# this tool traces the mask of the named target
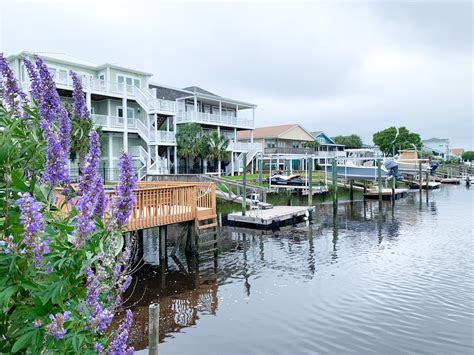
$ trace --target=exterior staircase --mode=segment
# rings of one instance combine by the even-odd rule
[[[257,154],[262,152],[262,148],[261,144],[257,143],[254,143],[246,153],[247,153],[247,166],[243,168],[243,160],[244,152],[240,153],[237,157],[237,158],[234,162],[234,170],[233,172],[242,173],[243,173],[244,169],[245,168],[246,168],[257,155]],[[230,162],[225,168],[225,175],[230,175],[232,174],[232,165]]]

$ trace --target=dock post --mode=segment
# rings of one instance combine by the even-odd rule
[[[243,168],[242,191],[242,215],[245,216],[246,210],[246,176],[247,176],[246,172],[247,160],[247,154],[245,151],[243,154]]]
[[[261,186],[262,186],[263,181],[262,176],[263,172],[262,171],[263,167],[263,163],[262,159],[259,159],[258,162],[258,185]]]
[[[363,193],[364,191],[364,196],[367,192],[367,180],[364,180],[364,186],[363,189],[364,187]]]
[[[420,200],[422,197],[422,189],[423,185],[422,187],[423,182],[422,169],[422,163],[420,160],[419,165],[419,184]]]
[[[378,188],[378,198],[380,205],[382,202],[382,183],[381,170],[381,166],[382,162],[379,158],[377,161],[377,170]]]
[[[148,326],[149,334],[149,342],[148,346],[150,355],[158,355],[159,335],[159,325],[160,311],[160,307],[159,303],[149,304],[149,328]]]
[[[333,200],[334,204],[337,204],[337,163],[336,159],[333,159],[332,164],[332,175],[333,193]]]
[[[426,190],[426,201],[428,204],[429,200],[429,195],[428,197],[429,191],[429,173],[430,172],[426,171],[426,185],[427,183]]]
[[[164,264],[163,263],[166,257],[166,241],[165,226],[160,226],[159,228],[158,226],[159,250],[159,256],[160,264]]]
[[[312,201],[313,193],[312,195],[313,185],[312,173],[313,167],[313,163],[312,158],[308,160],[308,170],[309,174],[308,179],[309,188],[308,193],[308,205],[310,206],[312,205]]]
[[[350,182],[350,201],[353,201],[354,200],[353,189],[353,179],[351,179]]]
[[[396,195],[396,179],[397,178],[393,177],[392,186],[392,203],[396,202],[395,201]]]

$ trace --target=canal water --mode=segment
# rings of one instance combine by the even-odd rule
[[[169,259],[166,268],[146,264],[136,273],[132,294],[128,302],[135,315],[135,322],[130,335],[136,350],[147,348],[148,304],[160,301],[160,354],[234,354],[401,353],[469,354],[474,352],[474,320],[473,191],[461,186],[443,186],[440,190],[430,191],[428,202],[416,192],[397,202],[393,210],[390,202],[384,202],[380,211],[378,202],[341,203],[334,218],[332,205],[319,204],[313,221],[271,232],[254,231],[226,226],[224,217],[218,259],[187,260],[182,254],[177,260]]]

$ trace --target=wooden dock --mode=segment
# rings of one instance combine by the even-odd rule
[[[379,197],[379,193],[378,189],[371,189],[364,193],[364,198],[367,199],[378,199]],[[395,189],[395,193],[394,198],[395,200],[403,198],[407,196],[409,190],[407,189]],[[392,189],[387,188],[383,188],[382,191],[382,200],[392,200]]]
[[[461,181],[461,179],[455,178],[444,178],[439,181],[439,182],[443,184],[455,184],[459,185]]]
[[[247,211],[244,217],[241,212],[235,212],[228,215],[227,217],[230,224],[238,225],[242,225],[259,229],[277,228],[277,227],[288,224],[295,223],[305,218],[310,218],[314,210],[314,207],[302,206],[274,206],[273,208],[265,210],[255,210]]]

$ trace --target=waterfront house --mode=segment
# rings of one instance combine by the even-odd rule
[[[441,158],[445,160],[449,159],[450,155],[450,143],[449,139],[445,138],[439,139],[441,138],[429,138],[431,139],[422,140],[423,147],[423,151],[430,153],[434,156]]]
[[[151,175],[175,173],[181,172],[180,163],[177,155],[176,136],[177,125],[189,122],[195,122],[201,125],[205,131],[214,130],[229,137],[231,142],[228,148],[230,155],[230,161],[227,166],[228,173],[233,173],[235,164],[243,152],[258,151],[258,146],[252,145],[252,140],[247,144],[239,144],[236,137],[239,130],[253,131],[256,105],[222,97],[195,86],[182,89],[152,83],[152,73],[108,63],[100,65],[58,53],[37,53],[44,61],[52,73],[62,100],[71,102],[72,98],[72,81],[69,74],[71,70],[82,76],[87,105],[91,112],[94,123],[102,129],[102,154],[101,169],[106,180],[116,180],[118,176],[118,158],[122,150],[129,152],[133,157],[135,167],[140,178]],[[23,56],[31,57],[33,53],[23,52],[9,57],[10,64],[23,89],[28,90],[30,84],[22,60]],[[71,164],[72,173],[77,172],[77,165]]]
[[[336,144],[332,138],[322,131],[315,131],[310,133],[319,144],[319,146],[317,149],[317,159],[314,160],[319,164],[328,164],[328,159],[340,157],[345,157],[346,155],[344,150],[345,146],[340,144]]]
[[[253,132],[249,130],[245,131],[239,131],[237,137],[239,142],[246,143],[250,142],[253,134],[253,142],[262,144],[263,150],[263,154],[268,156],[282,157],[281,163],[279,159],[276,167],[272,167],[278,170],[284,170],[285,168],[283,157],[289,157],[292,162],[292,168],[297,170],[302,168],[300,162],[301,156],[309,154],[314,154],[315,150],[306,146],[307,144],[315,140],[311,134],[299,124],[288,124],[286,125],[281,125],[255,128]]]

